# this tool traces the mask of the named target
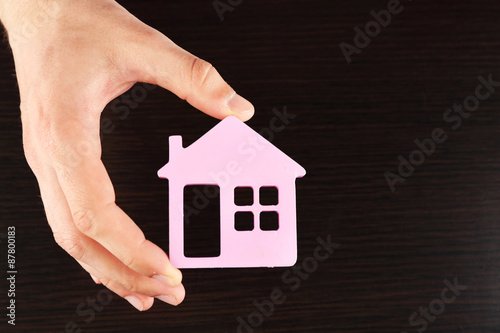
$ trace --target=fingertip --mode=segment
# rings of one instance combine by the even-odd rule
[[[228,98],[226,103],[232,115],[236,116],[238,118],[243,121],[249,120],[254,114],[255,109],[253,105],[247,100],[235,92],[233,92]]]
[[[179,269],[172,266],[172,267],[169,274],[172,282],[172,286],[175,287],[181,284],[183,277],[182,273]]]
[[[185,298],[186,292],[183,284],[181,284],[176,288],[178,288],[177,292],[176,297],[178,301],[178,304],[182,303]]]
[[[168,294],[156,296],[157,299],[164,302],[174,306],[178,306],[181,302],[182,303],[185,297],[185,291],[184,286],[181,284],[171,290]]]
[[[162,275],[166,276],[171,284],[168,284],[172,287],[175,287],[181,284],[183,276],[181,271],[177,268],[173,266],[168,256],[169,255],[166,255],[167,259],[167,264],[165,270]]]
[[[154,302],[154,297],[148,297],[144,300],[143,301],[143,311],[147,311],[148,310],[153,306]]]
[[[142,295],[129,295],[124,297],[133,307],[142,312],[142,311],[146,311],[150,309],[154,303],[154,299],[155,298]]]
[[[182,280],[182,273],[176,268],[172,266],[167,270],[167,272],[161,275],[159,274],[153,276],[152,278],[170,287],[175,287],[181,284]]]
[[[138,297],[131,295],[123,297],[133,306],[133,307],[140,311],[143,311],[144,309],[144,304]]]

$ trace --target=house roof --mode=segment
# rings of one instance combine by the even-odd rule
[[[235,161],[240,165],[250,165],[262,172],[269,172],[273,170],[280,172],[285,172],[295,177],[303,177],[306,172],[304,168],[239,119],[233,116],[228,116],[211,129],[196,141],[186,148],[182,148],[182,136],[170,136],[169,141],[169,162],[158,171],[159,178],[169,178],[181,170],[185,173],[209,169],[214,170],[224,169],[229,161]]]

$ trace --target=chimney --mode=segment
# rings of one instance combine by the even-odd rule
[[[176,136],[170,136],[169,139],[169,162],[172,162],[173,160],[183,148],[182,145],[182,136],[178,135],[174,135]]]

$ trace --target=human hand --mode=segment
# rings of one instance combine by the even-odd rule
[[[180,48],[162,34],[141,22],[113,0],[3,0],[0,4],[0,16],[7,30],[14,57],[21,99],[21,117],[23,128],[23,141],[26,158],[38,181],[48,221],[57,243],[80,263],[97,283],[101,283],[128,301],[139,310],[148,310],[152,305],[155,297],[173,305],[181,303],[185,295],[181,272],[172,266],[163,250],[146,239],[139,227],[116,205],[114,189],[101,159],[100,132],[100,113],[109,102],[129,89],[138,81],[160,85],[209,115],[221,119],[232,114],[244,121],[253,116],[253,106],[234,92],[211,65]],[[22,35],[26,22],[35,18],[41,6],[55,5],[56,12],[31,38],[14,38]]]

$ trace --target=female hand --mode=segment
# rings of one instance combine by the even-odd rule
[[[100,113],[109,102],[129,89],[137,82],[156,84],[172,92],[206,114],[221,119],[232,114],[244,121],[253,116],[253,106],[234,92],[211,65],[180,48],[158,31],[144,24],[113,0],[1,0],[0,5],[0,17],[7,30],[14,57],[21,99],[21,116],[23,128],[23,141],[26,158],[38,181],[48,221],[57,243],[80,263],[85,270],[90,273],[96,283],[101,283],[128,301],[139,310],[148,310],[152,305],[155,297],[173,305],[181,303],[185,295],[181,272],[171,265],[166,254],[159,247],[147,240],[141,230],[115,203],[114,189],[101,160],[100,131]],[[36,32],[26,33],[28,25],[36,27]]]

